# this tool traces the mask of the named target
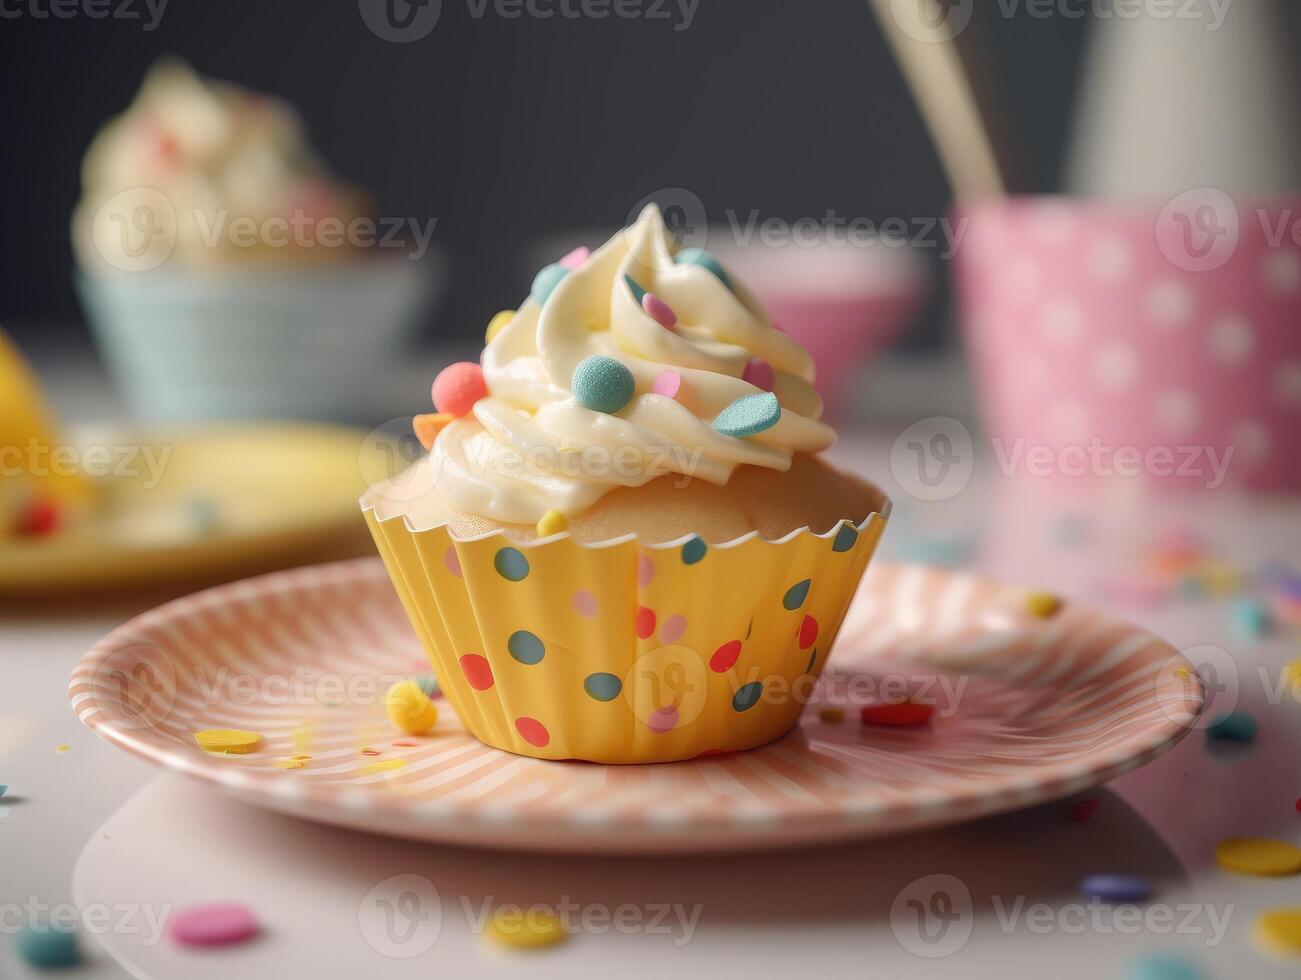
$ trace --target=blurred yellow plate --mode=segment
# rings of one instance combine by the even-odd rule
[[[356,501],[364,489],[367,453],[378,451],[364,430],[303,423],[268,423],[157,430],[140,435],[119,431],[75,438],[84,467],[93,471],[99,496],[92,510],[55,535],[32,539],[0,538],[0,596],[168,584],[177,579],[205,578],[313,559],[326,548],[365,553],[366,530]]]

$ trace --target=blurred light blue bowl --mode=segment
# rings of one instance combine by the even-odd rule
[[[96,340],[129,411],[137,418],[164,421],[194,421],[216,419],[304,419],[350,421],[369,419],[384,401],[385,374],[399,370],[409,356],[414,330],[443,290],[446,263],[433,253],[420,260],[377,258],[333,266],[185,271],[167,269],[107,276],[78,274],[76,285]]]

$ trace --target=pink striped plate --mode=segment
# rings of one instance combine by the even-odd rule
[[[71,701],[81,720],[99,735],[136,755],[222,787],[242,800],[301,817],[384,834],[495,847],[619,852],[694,851],[780,846],[883,834],[960,821],[1068,796],[1144,764],[1168,749],[1193,727],[1203,707],[1204,690],[1188,662],[1160,638],[1102,612],[1070,603],[1048,620],[1026,613],[1024,590],[974,576],[919,566],[875,566],[851,608],[829,666],[796,732],[757,750],[673,764],[619,767],[528,759],[483,746],[463,731],[444,699],[433,736],[401,737],[385,720],[383,693],[396,677],[428,668],[380,562],[369,559],[295,570],[220,587],[163,606],[115,630],[80,661],[71,680]],[[935,707],[929,725],[896,729],[859,723],[859,707],[910,697]],[[192,732],[216,728],[250,729],[264,736],[260,750],[248,755],[213,756],[197,749]]]

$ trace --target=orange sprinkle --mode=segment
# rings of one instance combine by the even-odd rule
[[[443,428],[456,418],[451,414],[439,412],[418,415],[413,418],[413,432],[426,450],[431,450],[435,440]]]

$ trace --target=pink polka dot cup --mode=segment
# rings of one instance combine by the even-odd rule
[[[1134,476],[1191,489],[1243,486],[1261,489],[1301,490],[1301,207],[1285,202],[1263,205],[1234,201],[1218,191],[1197,191],[1181,196],[1164,208],[1056,199],[1022,199],[967,207],[960,217],[970,222],[955,266],[967,344],[976,377],[985,425],[1004,466],[1050,468],[1053,476]]]

